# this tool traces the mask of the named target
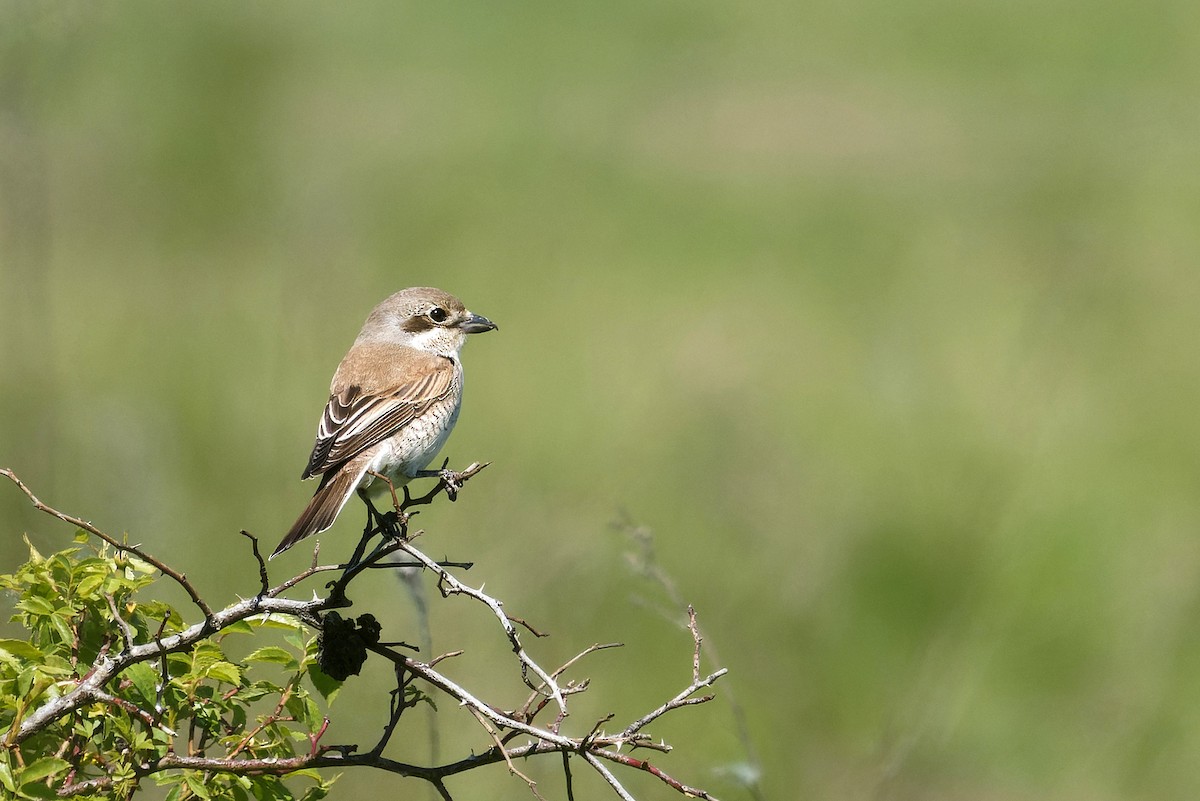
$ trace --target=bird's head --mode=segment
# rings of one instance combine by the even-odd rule
[[[382,341],[399,343],[448,357],[456,356],[465,342],[467,335],[498,329],[488,318],[470,312],[457,297],[441,290],[430,287],[414,287],[397,292],[383,301],[370,313],[357,341]]]

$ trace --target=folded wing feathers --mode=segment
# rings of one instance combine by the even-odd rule
[[[309,503],[271,555],[271,559],[286,550],[302,539],[325,530],[331,526],[357,485],[366,469],[370,459],[365,455],[345,465],[340,470],[327,473]]]
[[[458,374],[456,365],[448,360],[439,360],[415,379],[398,385],[387,391],[366,391],[357,384],[349,385],[331,395],[320,420],[315,444],[302,479],[322,474],[321,482],[313,497],[271,556],[277,555],[304,538],[330,527],[357,486],[372,458],[372,454],[364,452],[389,437],[427,411],[430,407],[454,393]]]
[[[315,444],[302,479],[325,472],[390,436],[453,392],[456,375],[451,364],[447,361],[446,368],[428,372],[416,380],[382,394],[364,394],[360,386],[352,385],[330,396],[319,425]]]

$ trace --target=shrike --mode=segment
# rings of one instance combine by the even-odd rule
[[[385,299],[370,313],[360,333],[334,374],[330,397],[318,425],[315,445],[301,478],[320,476],[320,484],[310,502],[273,552],[272,558],[306,537],[328,529],[356,490],[365,498],[371,485],[383,477],[399,488],[423,471],[444,445],[459,415],[464,372],[458,355],[468,335],[498,329],[494,322],[468,311],[457,297],[435,288],[419,287],[402,290]]]

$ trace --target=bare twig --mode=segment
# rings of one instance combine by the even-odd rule
[[[403,667],[396,665],[395,670],[397,687],[391,692],[389,720],[380,739],[370,752],[378,755],[382,753],[392,736],[404,710],[413,704],[406,702],[404,695],[407,684]]]
[[[423,565],[417,562],[392,562],[380,561],[371,563],[366,566],[370,569],[423,568]],[[474,563],[465,561],[446,561],[445,560],[437,562],[441,566],[447,568],[453,567],[465,570],[469,570],[474,567]]]
[[[447,459],[439,470],[418,472],[418,477],[439,477],[438,483],[426,494],[415,498],[411,496],[408,484],[403,487],[404,501],[398,499],[394,483],[387,477],[377,472],[371,473],[388,487],[393,503],[394,511],[384,514],[377,510],[366,493],[359,493],[367,508],[367,521],[360,539],[341,577],[329,585],[331,595],[343,600],[346,588],[361,571],[379,565],[383,557],[399,549],[398,543],[419,537],[423,532],[418,531],[410,536],[408,526],[410,520],[418,511],[408,512],[414,506],[430,504],[443,491],[451,501],[455,500],[457,493],[469,479],[487,467],[489,463],[473,463],[462,472],[446,470]],[[383,539],[368,556],[364,557],[367,545],[377,535]]]
[[[696,619],[696,613],[693,606],[689,603],[687,610],[689,620],[688,624],[688,628],[693,638],[694,645],[693,654],[693,682],[699,682],[700,678],[700,655],[703,639],[698,631]]]
[[[561,714],[566,714],[566,705],[556,681],[528,656],[521,643],[518,634],[502,608],[501,602],[484,593],[481,589],[471,588],[461,582],[436,562],[428,557],[407,541],[399,541],[399,548],[439,576],[439,587],[444,597],[454,594],[463,594],[480,602],[489,608],[500,622],[510,643],[522,666],[522,672],[526,683],[533,691],[541,691],[524,676],[526,669],[533,671],[542,681],[546,690],[558,705]]]
[[[465,653],[462,649],[444,653],[432,659],[428,664],[432,667],[444,660],[460,656]]]
[[[582,738],[581,745],[586,747],[589,742],[594,740],[600,733],[604,725],[615,718],[615,713],[610,713],[597,721],[593,726],[589,734]]]
[[[697,698],[689,698],[699,689],[709,686],[729,671],[723,668],[702,679],[695,681],[669,701],[630,724],[619,734],[618,739],[625,741],[629,741],[648,724],[670,711],[681,707],[705,703],[712,700],[713,696],[709,695]]]
[[[270,587],[266,564],[261,554],[258,544],[258,538],[243,529],[239,532],[250,540],[253,554],[258,564],[261,589],[261,594],[265,595],[269,591]]]
[[[448,459],[443,462],[441,469],[434,471],[422,471],[421,477],[439,477],[439,483],[423,497],[411,498],[407,484],[404,489],[405,501],[396,508],[400,513],[413,506],[430,504],[439,493],[445,492],[450,501],[456,500],[457,494],[469,479],[487,467],[490,463],[473,463],[462,471],[451,471],[447,469]]]
[[[536,782],[521,771],[517,769],[494,727],[475,709],[471,707],[470,711],[494,742],[494,746],[500,753],[507,765],[510,774],[518,777],[525,781],[534,797],[542,801],[546,801],[538,791]]]
[[[511,622],[521,626],[527,630],[537,638],[544,638],[549,636],[549,633],[544,633],[538,630],[531,624],[523,618],[506,614],[507,619]]]
[[[716,801],[715,797],[706,791],[682,783],[647,761],[611,751],[604,751],[597,754],[601,757],[610,761],[647,772],[654,776],[673,789],[688,797],[700,798],[709,801]]]
[[[322,629],[322,613],[349,603],[339,592],[364,568],[384,565],[380,560],[398,551],[437,576],[442,595],[463,594],[486,606],[503,628],[531,694],[519,709],[508,713],[474,695],[438,669],[440,663],[463,652],[452,651],[423,662],[395,649],[403,644],[379,642],[378,625],[364,648],[392,662],[396,678],[383,735],[370,751],[358,753],[357,746],[322,746],[319,742],[329,724],[326,717],[317,733],[308,736],[308,754],[276,758],[255,757],[257,735],[276,723],[286,720],[292,685],[283,690],[274,709],[255,728],[237,738],[218,756],[205,755],[204,747],[218,742],[218,735],[189,744],[188,754],[169,752],[136,765],[132,770],[136,779],[171,770],[191,770],[211,773],[280,775],[313,768],[365,766],[427,781],[444,800],[451,798],[445,779],[477,767],[504,762],[512,774],[524,780],[535,798],[541,799],[536,782],[516,767],[516,760],[558,752],[563,762],[569,800],[575,795],[569,757],[578,755],[625,801],[634,798],[608,766],[614,764],[647,772],[683,795],[713,800],[709,793],[682,783],[649,762],[620,752],[623,747],[671,750],[665,743],[654,743],[643,729],[670,711],[710,701],[713,695],[696,695],[727,673],[722,669],[701,677],[701,636],[694,609],[688,606],[688,626],[693,639],[691,683],[668,701],[612,734],[601,730],[614,716],[602,717],[582,737],[560,731],[567,714],[567,698],[588,689],[588,680],[563,682],[562,677],[583,658],[598,651],[618,647],[620,643],[594,643],[550,673],[540,667],[522,646],[515,624],[538,636],[545,636],[525,620],[504,613],[502,601],[459,581],[448,569],[470,564],[434,561],[403,537],[383,541],[372,553],[346,570],[329,597],[296,602],[280,595],[315,574],[340,568],[336,565],[318,565],[316,551],[310,568],[272,588],[255,538],[245,532],[260,568],[260,593],[214,612],[202,601],[186,578],[134,546],[118,543],[89,524],[44,505],[9,470],[0,470],[27,495],[36,508],[92,533],[119,550],[138,557],[182,585],[204,614],[204,620],[166,637],[167,616],[149,642],[137,645],[134,628],[122,617],[115,597],[104,596],[123,637],[124,649],[114,657],[105,643],[91,668],[72,688],[27,714],[21,709],[4,741],[9,748],[19,745],[54,722],[96,702],[119,706],[146,724],[174,737],[178,736],[161,722],[163,691],[170,680],[166,655],[190,649],[215,632],[255,616],[279,614],[294,618],[313,628]],[[484,752],[442,765],[415,765],[383,756],[404,711],[418,703],[421,695],[408,696],[411,683],[418,679],[469,710],[494,744]],[[158,659],[161,672],[156,701],[157,716],[105,688],[129,665]],[[111,775],[79,780],[74,768],[58,791],[59,796],[102,793],[117,787]],[[414,501],[405,494],[405,504],[426,502],[442,490],[452,497],[464,480],[487,465],[475,465],[449,479],[443,474],[438,489]],[[549,726],[533,724],[539,713],[552,704],[558,708],[558,715]],[[530,741],[516,746],[512,741],[524,734]]]
[[[614,790],[623,801],[636,801],[616,778],[599,760],[594,753],[587,751],[582,754],[585,761],[595,769]]]
[[[245,749],[267,728],[280,720],[284,719],[283,713],[294,689],[290,685],[283,688],[278,702],[274,710],[269,714],[262,718],[258,725],[252,730],[244,735],[241,740],[227,753],[229,758],[235,757]]]
[[[29,499],[35,508],[69,524],[93,534],[116,549],[133,555],[154,567],[180,585],[203,614],[207,623],[211,621],[213,612],[184,574],[180,573],[144,551],[139,546],[123,543],[102,531],[91,523],[59,511],[40,501],[24,483],[9,468],[0,468],[0,474],[13,482]]]
[[[548,699],[543,690],[540,688],[532,693],[521,708],[513,715],[518,718],[530,722],[544,706]],[[553,678],[557,679],[567,670],[583,658],[597,651],[606,649],[623,647],[623,643],[596,643],[573,657],[557,669],[551,674]],[[580,684],[575,686],[575,691],[586,689],[587,681],[585,680]],[[539,701],[538,707],[531,712],[533,704]],[[568,691],[564,688],[564,694]]]
[[[70,797],[78,795],[95,793],[101,791],[108,790],[112,784],[112,779],[108,776],[103,776],[76,783],[71,783],[65,784],[57,790],[58,797]]]
[[[176,732],[158,722],[153,715],[127,700],[117,697],[97,688],[92,690],[91,694],[94,701],[98,701],[122,708],[130,712],[143,721],[146,725],[159,729],[172,737],[176,736]]]
[[[627,512],[622,511],[612,526],[625,533],[636,546],[637,551],[628,555],[629,561],[633,568],[663,590],[669,602],[669,607],[648,602],[644,603],[673,624],[676,620],[673,610],[679,608],[683,603],[677,584],[667,571],[658,563],[652,531],[647,527],[636,523]],[[748,762],[757,771],[761,762],[749,730],[744,708],[739,702],[732,689],[726,689],[725,697],[734,719],[737,739],[741,744]],[[751,778],[745,783],[754,801],[765,801],[765,795],[757,778]],[[721,660],[715,647],[710,643],[707,651],[710,662],[720,664]],[[689,625],[695,638],[700,636],[699,627],[689,618]]]
[[[111,612],[117,624],[121,631],[126,651],[133,647],[134,643],[134,633],[130,625],[120,614],[117,608],[114,596],[110,593],[105,593],[104,596]]]
[[[316,561],[317,551],[314,549],[314,559],[310,567],[293,577],[272,588],[266,593],[266,597],[275,597],[287,590],[316,574],[324,572],[329,572],[343,569],[343,565],[319,565]]]
[[[567,801],[574,801],[573,782],[573,778],[570,763],[570,754],[564,751],[562,754],[562,763],[564,775],[567,797]]]
[[[164,614],[154,638],[154,642],[159,649],[160,677],[156,687],[155,709],[160,716],[164,710],[163,699],[166,686],[169,681],[169,675],[167,659],[167,652],[162,643],[162,636],[166,626],[170,619],[170,612]]]

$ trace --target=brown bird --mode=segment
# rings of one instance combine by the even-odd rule
[[[367,501],[367,490],[374,485],[401,487],[420,474],[443,447],[459,415],[464,372],[458,355],[469,334],[498,329],[494,322],[468,311],[457,297],[435,288],[419,287],[402,290],[387,298],[371,312],[357,338],[338,367],[331,383],[331,394],[318,426],[316,442],[301,479],[320,476],[320,484],[310,502],[273,552],[272,559],[305,537],[327,530],[356,490]]]

